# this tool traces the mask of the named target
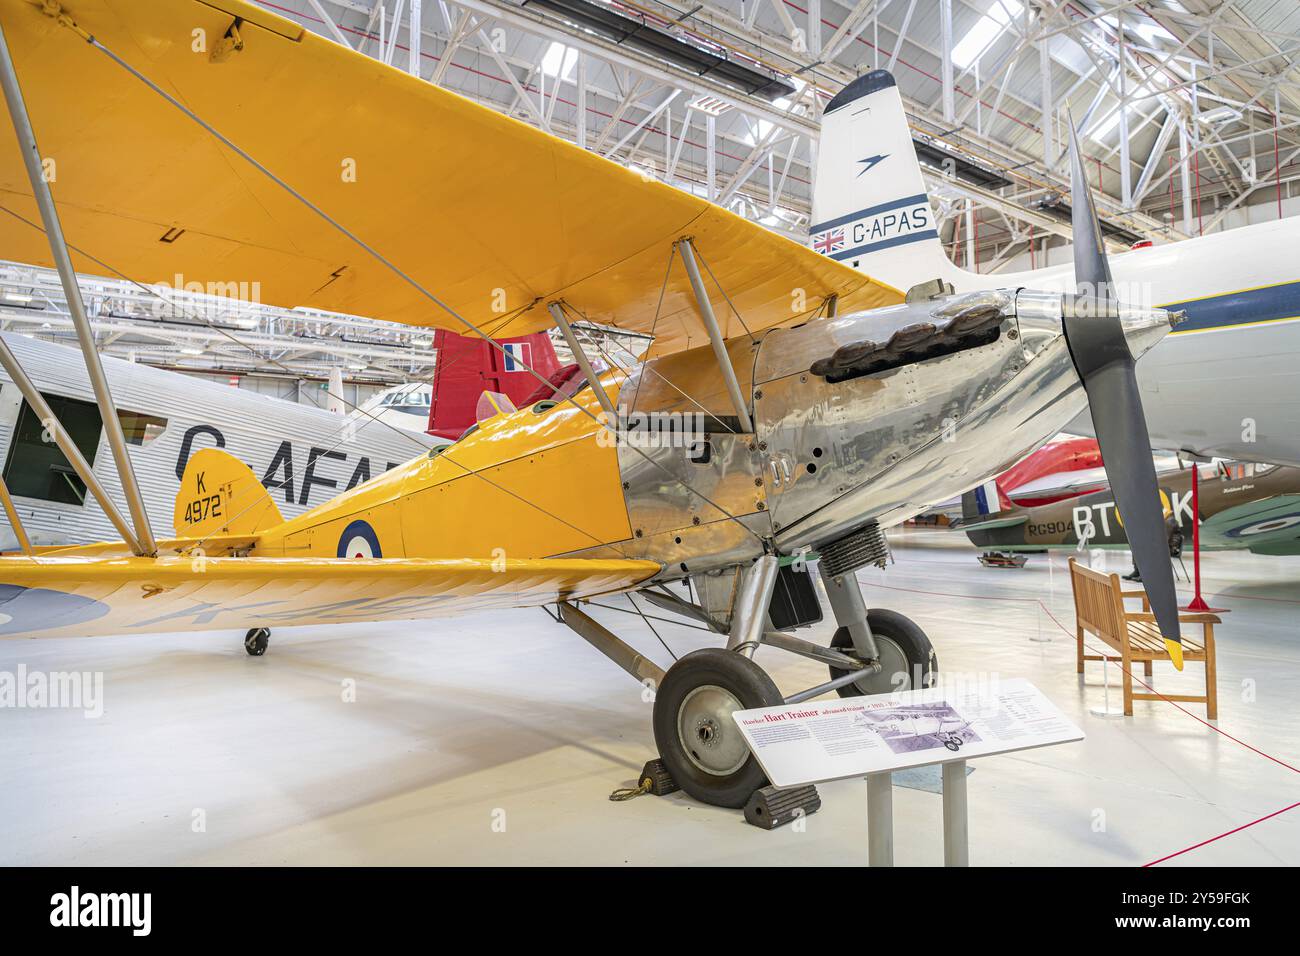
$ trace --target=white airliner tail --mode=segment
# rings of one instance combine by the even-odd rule
[[[880,69],[859,77],[843,88],[828,104],[823,116],[812,202],[811,244],[813,248],[904,291],[917,283],[954,276],[958,271],[947,258],[936,229],[936,219],[928,198],[903,105],[892,75]]]

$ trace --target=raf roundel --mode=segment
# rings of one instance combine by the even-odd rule
[[[379,539],[371,526],[363,520],[357,520],[350,523],[344,530],[339,540],[337,556],[341,558],[381,558],[382,554]]]
[[[1244,527],[1236,528],[1227,531],[1226,536],[1232,538],[1244,538],[1259,534],[1266,534],[1276,532],[1300,524],[1300,514],[1292,513],[1283,515],[1277,515]]]

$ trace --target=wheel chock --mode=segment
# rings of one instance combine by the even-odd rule
[[[663,796],[676,792],[679,788],[661,759],[657,758],[646,763],[638,779],[645,791],[656,796]]]
[[[755,791],[744,808],[744,815],[747,822],[762,829],[773,830],[796,819],[816,812],[821,806],[821,799],[814,785],[806,785],[784,789],[768,786]]]

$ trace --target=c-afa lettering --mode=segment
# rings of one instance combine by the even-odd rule
[[[263,474],[262,483],[268,490],[281,490],[286,504],[312,505],[312,490],[317,487],[328,489],[331,495],[337,493],[343,475],[350,475],[342,489],[349,490],[373,477],[371,459],[364,455],[357,458],[354,465],[349,465],[349,456],[343,451],[309,447],[299,495],[295,496],[295,454],[292,442],[286,439],[279,442]],[[225,449],[225,437],[216,426],[204,423],[192,426],[184,434],[175,468],[177,479],[182,478],[198,437],[202,436],[212,442],[213,447]],[[390,470],[398,464],[386,461],[383,470]],[[336,477],[331,477],[328,472],[337,468]],[[327,462],[340,462],[340,466],[326,465]]]

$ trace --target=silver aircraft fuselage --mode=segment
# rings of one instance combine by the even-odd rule
[[[727,397],[708,346],[652,360],[635,369],[621,390],[620,403],[635,414],[707,413],[707,448],[619,444],[619,460],[634,537],[632,553],[665,563],[664,579],[734,565],[761,553],[764,538],[785,554],[834,542],[873,521],[885,529],[964,492],[1040,447],[1086,407],[1086,398],[1063,334],[1063,300],[1060,294],[988,290],[804,323],[726,342],[731,362],[752,410],[754,435],[732,432]],[[1121,308],[1131,354],[1139,357],[1171,329],[1171,314],[1165,310]],[[829,368],[832,356],[849,364]]]

